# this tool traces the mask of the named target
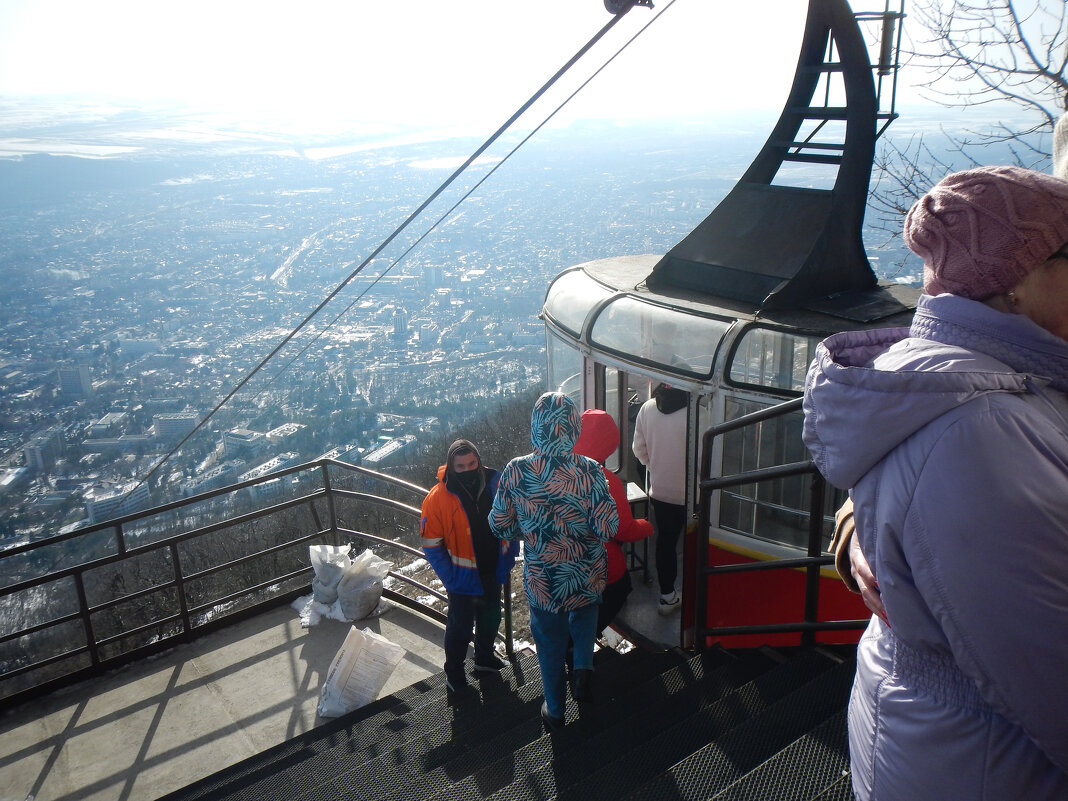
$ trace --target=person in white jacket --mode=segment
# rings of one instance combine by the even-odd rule
[[[680,608],[681,597],[675,586],[677,575],[677,543],[686,523],[686,445],[688,392],[661,383],[654,391],[652,396],[639,410],[635,423],[632,450],[641,463],[649,469],[649,494],[654,512],[656,531],[655,557],[660,594],[658,612],[664,616]]]

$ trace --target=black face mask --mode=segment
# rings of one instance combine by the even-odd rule
[[[479,489],[481,476],[479,470],[471,470],[459,473],[456,473],[455,476],[460,485],[467,491],[472,494],[476,493]]]

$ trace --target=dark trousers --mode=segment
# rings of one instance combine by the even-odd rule
[[[656,536],[655,552],[658,581],[661,594],[666,595],[674,590],[678,572],[676,552],[678,541],[686,522],[686,506],[663,502],[653,498],[651,501],[654,513]]]
[[[602,602],[599,608],[597,624],[597,630],[598,634],[611,624],[625,603],[632,589],[632,584],[629,573],[624,572],[621,578],[614,582],[607,584],[602,594]]]
[[[464,673],[464,663],[469,645],[474,639],[474,654],[476,663],[489,664],[489,656],[493,654],[495,639],[502,619],[501,596],[501,585],[494,584],[484,588],[489,593],[479,596],[447,592],[448,606],[444,642],[445,661],[444,668],[447,677],[459,679]]]

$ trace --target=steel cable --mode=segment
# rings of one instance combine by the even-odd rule
[[[147,482],[194,436],[322,310],[347,286],[448,187],[503,134],[576,63],[620,21],[634,5],[630,4],[610,20],[525,102],[436,189],[341,282],[248,373],[230,390],[198,424],[169,451],[139,480],[131,492]]]

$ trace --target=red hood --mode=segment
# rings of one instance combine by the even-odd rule
[[[620,440],[619,428],[613,419],[607,412],[597,409],[589,409],[582,413],[581,422],[581,430],[573,450],[575,454],[586,456],[602,464],[618,447]]]

